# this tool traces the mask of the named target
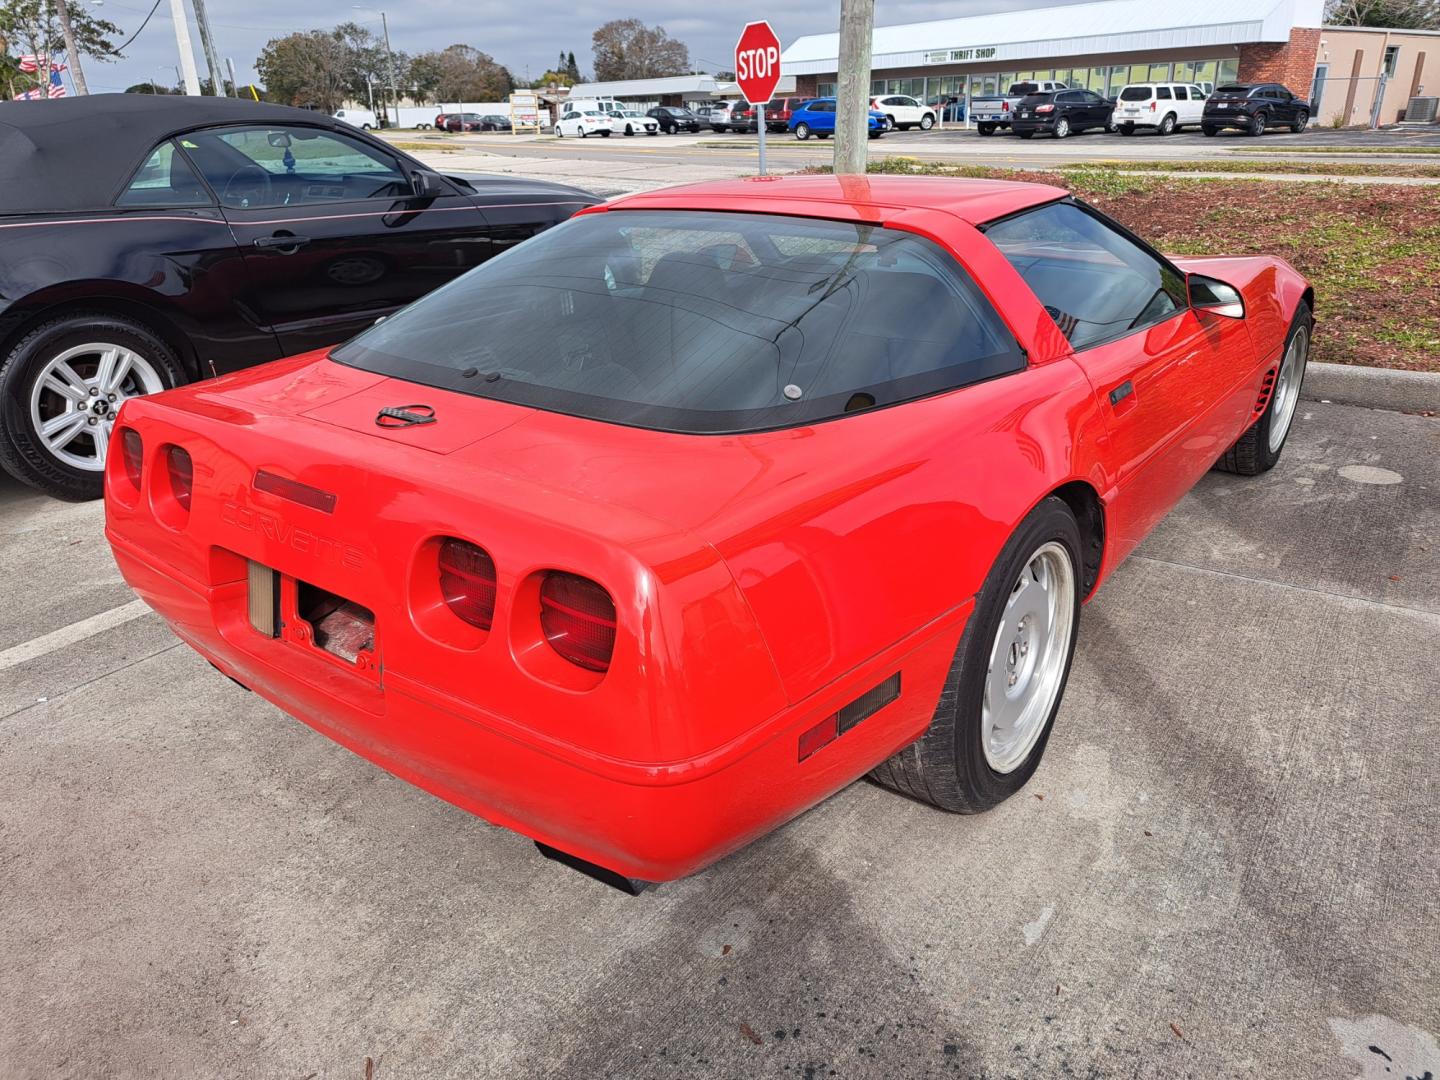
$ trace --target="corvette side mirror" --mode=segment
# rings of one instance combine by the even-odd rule
[[[1245,307],[1240,291],[1233,286],[1216,279],[1197,274],[1190,274],[1187,279],[1187,288],[1191,307],[1197,311],[1204,311],[1227,318],[1240,319],[1245,318]]]

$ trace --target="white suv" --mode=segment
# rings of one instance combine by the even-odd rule
[[[917,126],[924,130],[929,130],[934,126],[936,118],[935,110],[912,97],[903,95],[891,95],[871,99],[871,110],[887,114],[893,127],[901,131]]]
[[[1118,94],[1111,122],[1125,135],[1133,135],[1138,127],[1153,127],[1161,135],[1168,135],[1186,125],[1196,126],[1201,123],[1206,93],[1200,86],[1193,84],[1163,83],[1140,83],[1126,85]]]

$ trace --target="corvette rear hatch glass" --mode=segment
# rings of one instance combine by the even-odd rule
[[[1023,368],[1023,355],[999,316],[953,258],[923,237],[871,225],[780,216],[693,211],[614,211],[577,217],[487,262],[331,352],[337,362],[405,380],[566,414],[659,430],[702,433],[755,431],[811,423],[932,394]]]

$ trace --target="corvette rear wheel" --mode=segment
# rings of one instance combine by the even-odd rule
[[[1313,329],[1313,320],[1309,307],[1302,302],[1291,325],[1268,405],[1264,413],[1216,463],[1216,469],[1241,475],[1257,475],[1272,469],[1279,459],[1293,422],[1307,365]]]
[[[1081,597],[1078,572],[1081,537],[1074,515],[1063,500],[1049,496],[1027,516],[1003,548],[983,586],[960,642],[929,729],[915,742],[872,771],[872,777],[885,786],[953,812],[977,813],[991,808],[1021,789],[1039,764],[1066,686],[1076,641]]]
[[[116,415],[126,399],[171,388],[181,381],[179,366],[170,348],[148,328],[127,319],[100,313],[75,313],[39,325],[16,344],[0,368],[0,464],[17,479],[58,498],[79,502],[101,496],[104,464]]]

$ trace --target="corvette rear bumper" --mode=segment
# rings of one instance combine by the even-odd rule
[[[608,757],[552,738],[397,671],[383,670],[378,680],[361,678],[328,659],[252,631],[236,598],[244,583],[209,586],[152,563],[140,549],[107,528],[121,573],[137,594],[165,618],[175,632],[225,674],[320,732],[405,780],[479,816],[625,877],[659,882],[687,875],[745,845],[848,784],[924,732],[972,605],[966,603],[797,704],[757,721],[736,738],[702,755],[677,761],[641,762]],[[901,675],[899,696],[802,761],[799,738],[896,673]]]

